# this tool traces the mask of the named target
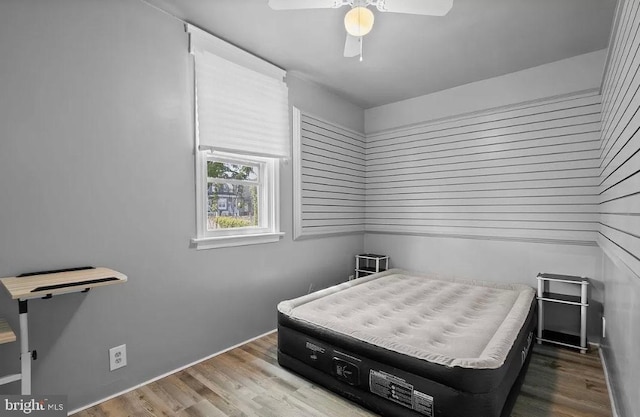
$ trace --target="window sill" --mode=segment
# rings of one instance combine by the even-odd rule
[[[284,235],[283,231],[282,232],[268,233],[214,237],[192,238],[191,242],[197,250],[212,249],[259,244],[278,242]]]

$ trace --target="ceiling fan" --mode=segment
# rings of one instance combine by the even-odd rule
[[[344,52],[344,57],[354,57],[359,55],[362,62],[362,37],[371,31],[374,21],[374,14],[367,6],[374,6],[381,12],[389,12],[436,16],[445,16],[453,6],[453,0],[269,0],[268,5],[275,10],[290,10],[309,9],[338,8],[344,6],[352,7],[345,15],[344,21],[347,34]]]

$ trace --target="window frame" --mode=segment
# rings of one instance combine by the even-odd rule
[[[277,242],[285,234],[279,231],[279,159],[275,158],[244,155],[224,152],[212,152],[205,150],[196,150],[196,209],[197,237],[192,239],[192,244],[199,250]],[[238,164],[259,165],[259,184],[258,211],[260,218],[259,223],[263,226],[222,229],[218,230],[208,230],[207,226],[208,218],[208,187],[209,183],[207,166],[207,162],[211,161],[230,162]]]
[[[189,36],[189,52],[192,56],[193,74],[194,116],[196,219],[196,237],[191,239],[191,247],[206,249],[274,242],[279,241],[284,235],[280,230],[280,164],[285,163],[290,156],[290,136],[288,90],[285,80],[286,71],[206,32],[190,24],[186,24],[185,29]],[[206,162],[209,154],[205,151],[213,151],[215,155],[232,154],[235,161],[265,161],[264,196],[260,204],[259,215],[266,215],[265,228],[234,228],[232,232],[207,231],[208,202]],[[225,94],[212,88],[211,79],[225,86],[234,86],[232,94]],[[198,93],[198,79],[202,90],[202,97]],[[255,87],[256,83],[264,87],[264,91]],[[240,109],[240,112],[226,112],[230,109]],[[262,99],[266,91],[267,102]],[[235,66],[241,67],[241,71],[236,71]],[[216,118],[224,114],[222,121]],[[216,129],[226,125],[227,129]],[[246,102],[253,105],[245,107]]]

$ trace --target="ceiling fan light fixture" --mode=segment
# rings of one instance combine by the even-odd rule
[[[357,6],[359,7],[354,7],[346,13],[344,20],[345,28],[350,35],[358,37],[364,36],[370,32],[374,23],[374,15],[372,11],[365,7]]]

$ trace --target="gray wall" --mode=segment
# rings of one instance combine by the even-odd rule
[[[639,0],[620,1],[615,40],[611,48],[608,68],[603,85],[603,109],[600,186],[600,233],[598,241],[605,254],[602,274],[605,280],[605,314],[607,321],[607,335],[603,343],[608,368],[612,376],[613,388],[621,417],[640,416],[640,398],[637,394],[640,381],[640,358],[637,353],[640,340],[640,138],[638,131],[640,125],[640,96],[638,92],[640,88],[640,38],[636,35],[640,29]]]
[[[30,303],[31,345],[40,355],[34,366],[34,393],[68,394],[71,409],[82,406],[275,328],[277,301],[306,293],[311,284],[317,289],[346,279],[353,271],[354,255],[363,249],[362,234],[292,242],[292,163],[281,165],[281,224],[286,236],[279,243],[227,249],[198,251],[189,248],[189,239],[195,235],[195,201],[191,67],[182,23],[138,0],[98,0],[0,1],[0,277],[28,271],[83,265],[109,266],[128,275],[129,283]],[[363,131],[363,111],[305,80],[290,80],[291,103],[328,120]],[[0,373],[19,371],[17,342],[0,346]],[[108,372],[108,348],[127,343],[129,366],[114,372]],[[0,293],[0,314],[17,330],[17,303]],[[1,393],[19,393],[19,382],[3,387]]]

